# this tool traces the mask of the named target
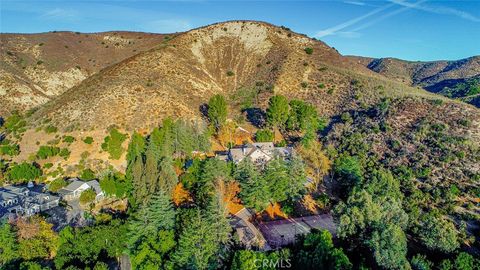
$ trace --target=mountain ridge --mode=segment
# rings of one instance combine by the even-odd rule
[[[480,78],[480,56],[473,56],[462,59],[449,61],[445,60],[433,61],[408,61],[395,58],[376,58],[352,56],[346,56],[354,61],[363,65],[371,70],[390,78],[404,83],[408,85],[421,87],[431,92],[441,94],[453,98],[457,98],[479,107],[480,107],[480,98],[478,94],[480,91],[480,83],[475,80],[469,87],[473,87],[472,91],[473,95],[462,95],[457,87],[469,82],[471,79]]]
[[[114,116],[125,126],[140,122],[132,119],[148,119],[163,113],[172,116],[187,115],[191,117],[198,114],[197,108],[211,96],[216,93],[230,94],[243,87],[250,88],[262,84],[271,91],[289,96],[314,98],[310,92],[326,96],[329,90],[318,88],[332,86],[332,97],[350,99],[351,95],[344,95],[338,92],[353,91],[349,72],[353,72],[355,76],[365,76],[380,83],[396,83],[385,81],[382,77],[360,65],[352,64],[350,60],[342,56],[334,49],[324,43],[270,24],[247,21],[232,21],[202,27],[179,35],[160,46],[135,55],[103,70],[57,98],[39,110],[35,118],[51,118],[61,127],[61,122],[70,123],[79,115],[84,116],[87,109],[93,114],[96,104],[100,104],[101,117],[80,120],[88,125],[100,124],[103,128],[118,122],[105,119],[117,113],[110,111],[97,101],[113,102],[122,108],[127,99],[119,98],[114,93],[121,93],[133,98],[129,98],[130,108],[143,112],[137,116],[130,110],[119,110],[123,112],[132,112],[131,115]],[[345,104],[340,105],[334,98],[332,103],[337,103],[337,109],[332,108],[332,104],[319,100],[329,114],[339,111]],[[157,106],[163,107],[163,112],[144,110]],[[141,98],[142,93],[154,97],[147,100]],[[309,54],[304,51],[308,47],[312,47],[313,53]],[[377,94],[369,92],[364,92],[367,98]],[[64,120],[58,122],[57,115],[62,115]],[[152,106],[144,106],[143,102],[152,102]],[[153,125],[159,124],[149,121]],[[185,103],[179,101],[190,101]],[[73,99],[78,98],[78,102]]]

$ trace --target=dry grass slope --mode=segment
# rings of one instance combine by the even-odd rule
[[[0,34],[0,115],[5,115],[14,110],[26,110],[45,103],[64,92],[68,89],[78,84],[86,78],[106,67],[114,64],[124,59],[158,45],[164,40],[166,35],[126,32],[111,32],[87,34],[68,32],[51,32],[39,34]]]

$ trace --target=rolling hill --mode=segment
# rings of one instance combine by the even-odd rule
[[[383,58],[377,59],[364,57],[350,56],[351,59],[358,63],[363,65],[372,70],[387,77],[404,83],[408,85],[421,87],[431,92],[438,93],[452,98],[456,98],[480,107],[480,56],[476,56],[455,61],[442,61],[420,62],[407,61],[393,58]]]
[[[14,110],[24,111],[45,103],[81,82],[81,81],[104,68],[136,54],[156,46],[173,35],[167,35],[127,32],[117,32],[93,33],[89,34],[69,32],[53,32],[37,34],[1,34],[0,43],[0,106],[0,115],[7,114]]]

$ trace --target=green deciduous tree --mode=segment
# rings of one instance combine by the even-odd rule
[[[436,211],[432,211],[424,216],[423,214],[419,227],[419,232],[418,230],[419,237],[423,244],[430,249],[434,250],[438,250],[447,253],[452,252],[459,247],[458,236],[458,232],[453,223],[444,217]]]
[[[27,162],[22,162],[22,163],[11,166],[7,172],[7,179],[15,183],[19,183],[27,181],[34,180],[42,175],[42,172],[40,168],[38,168],[35,164],[25,163]]]
[[[291,100],[289,104],[290,108],[290,113],[288,117],[287,124],[287,128],[291,130],[305,131],[308,129],[312,129],[314,132],[317,131],[319,124],[319,119],[318,114],[314,106],[305,102],[301,100]]]
[[[357,237],[362,240],[361,244],[369,248],[373,251],[373,257],[378,265],[390,269],[408,269],[409,267],[406,257],[407,246],[406,237],[404,231],[408,224],[408,217],[402,207],[402,195],[400,191],[399,183],[395,180],[390,172],[381,168],[374,171],[366,177],[365,181],[357,181],[346,203],[340,202],[335,209],[335,214],[340,223],[336,231],[341,238],[346,238]],[[358,170],[350,170],[351,166],[347,166],[341,174],[351,177],[351,175],[358,175]]]
[[[455,269],[462,270],[466,270],[475,269],[476,266],[477,270],[480,263],[480,260],[475,258],[471,255],[465,252],[460,252],[457,256],[454,262],[455,268]]]
[[[351,269],[352,265],[347,257],[342,250],[334,247],[331,234],[328,231],[324,230],[319,232],[314,232],[306,236],[303,242],[301,249],[296,256],[294,267],[300,269],[334,269],[338,270],[343,269]]]
[[[388,224],[386,228],[383,228],[378,231],[373,232],[372,236],[368,243],[373,252],[373,255],[377,263],[381,266],[387,269],[409,269],[409,264],[406,258],[407,248],[406,236],[402,228],[395,224]]]
[[[51,192],[56,192],[63,187],[67,186],[69,184],[62,178],[58,178],[49,183],[48,187]]]
[[[342,189],[341,192],[342,195],[347,195],[351,188],[355,186],[363,181],[363,177],[362,168],[358,159],[358,158],[346,155],[342,155],[340,158],[335,161],[334,166],[335,177],[339,183]]]
[[[82,270],[86,267],[92,268],[99,262],[105,262],[119,257],[123,252],[125,248],[127,229],[127,225],[118,220],[112,220],[111,223],[92,226],[88,226],[83,228],[74,228],[67,226],[59,233],[60,243],[57,254],[54,260],[56,269],[67,269],[71,266],[79,266]]]
[[[89,181],[87,180],[92,180],[96,178],[95,173],[90,169],[86,169],[84,170],[83,170],[80,176],[81,179],[84,180]]]
[[[118,172],[107,172],[100,180],[100,186],[104,192],[108,196],[115,196],[118,198],[122,198],[128,195],[130,191],[131,187],[129,183],[124,175]]]

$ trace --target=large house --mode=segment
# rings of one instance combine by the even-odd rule
[[[11,185],[0,188],[0,218],[15,216],[30,216],[55,207],[59,205],[59,197],[50,194],[43,191],[44,187],[43,185],[34,185],[30,182],[28,186],[15,186]]]
[[[70,184],[65,187],[61,188],[58,192],[64,200],[68,201],[76,199],[80,197],[81,193],[89,189],[93,189],[96,194],[96,201],[103,199],[104,193],[99,184],[98,180],[93,180],[86,182],[81,180],[77,178],[72,178]]]
[[[232,161],[237,164],[246,158],[250,158],[252,162],[258,165],[262,165],[267,163],[271,160],[278,156],[286,159],[290,157],[293,153],[293,147],[277,147],[271,142],[263,142],[259,143],[257,142],[243,145],[239,147],[235,147],[229,150],[228,153],[224,154],[217,155],[218,158]]]

